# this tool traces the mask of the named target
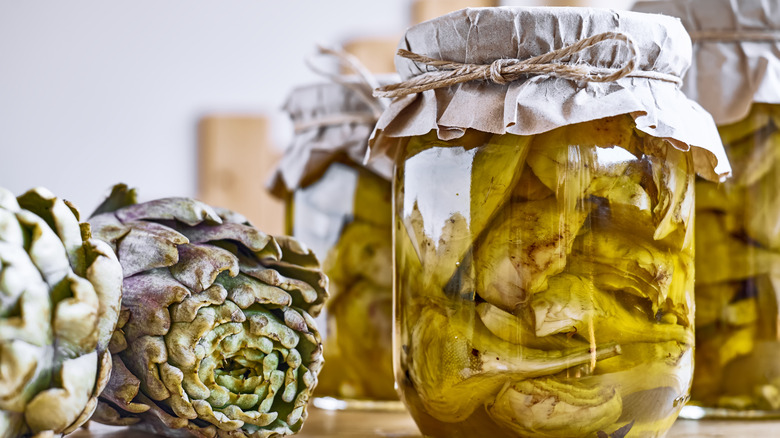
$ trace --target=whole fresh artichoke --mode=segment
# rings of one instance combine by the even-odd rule
[[[51,436],[69,433],[85,423],[96,409],[98,395],[104,388],[111,370],[111,356],[107,348],[119,314],[121,297],[122,273],[118,260],[106,243],[89,237],[89,227],[79,225],[79,214],[73,207],[44,189],[34,189],[17,198],[0,187],[0,437]]]
[[[327,278],[320,270],[314,254],[294,239],[265,235],[236,213],[211,207],[193,199],[171,198],[136,204],[134,191],[119,185],[90,220],[95,236],[109,243],[117,253],[125,278],[120,329],[115,332],[110,348],[114,355],[114,371],[94,418],[102,423],[130,425],[167,436],[229,437],[278,437],[298,432],[307,415],[306,407],[323,363],[320,335],[312,316],[319,313],[327,296]]]

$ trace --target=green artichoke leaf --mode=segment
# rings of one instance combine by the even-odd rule
[[[483,238],[475,244],[474,260],[477,277],[477,293],[486,301],[511,312],[528,300],[532,294],[547,288],[547,278],[561,272],[564,268],[575,238],[584,223],[590,209],[589,203],[570,211],[563,209],[555,198],[548,198],[543,200],[512,204],[503,209]]]
[[[535,334],[540,337],[562,333],[572,333],[583,337],[591,343],[613,343],[624,344],[630,342],[660,342],[672,340],[689,345],[693,344],[693,336],[691,331],[680,325],[672,323],[656,322],[643,312],[626,309],[612,294],[596,288],[588,279],[568,274],[560,274],[549,279],[549,289],[534,295],[531,304],[535,317]]]
[[[572,367],[588,364],[620,354],[620,348],[616,345],[604,345],[594,350],[589,347],[547,351],[528,348],[502,340],[489,332],[466,306],[449,316],[446,311],[430,305],[422,310],[421,316],[412,331],[409,372],[409,376],[429,414],[442,422],[459,422],[471,415],[475,409],[494,397],[508,381],[548,376]]]
[[[493,401],[486,404],[487,412],[495,421],[520,436],[549,437],[563,437],[588,436],[613,424],[620,418],[622,411],[622,400],[615,387],[589,386],[577,381],[567,382],[552,378],[540,378],[514,382],[505,386]]]

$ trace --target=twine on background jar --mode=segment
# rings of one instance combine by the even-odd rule
[[[537,56],[523,60],[517,59],[498,59],[489,64],[472,64],[453,61],[439,60],[418,54],[402,49],[398,49],[397,55],[437,69],[438,70],[420,74],[400,83],[377,88],[374,92],[374,97],[394,98],[429,90],[446,87],[475,80],[484,80],[499,84],[507,84],[528,75],[550,75],[566,79],[594,82],[611,82],[626,77],[639,77],[671,82],[681,86],[683,79],[674,75],[651,71],[637,70],[641,58],[638,46],[628,34],[620,32],[605,32],[581,40],[571,45]],[[586,64],[562,64],[557,62],[604,41],[611,41],[624,44],[632,54],[623,67],[618,69],[594,67]]]
[[[752,42],[771,42],[780,41],[780,31],[762,30],[697,30],[695,31],[690,31],[690,35],[693,42],[708,41],[719,42],[717,41],[728,42],[737,42],[741,41]]]
[[[334,58],[339,65],[346,67],[353,71],[356,75],[346,75],[330,73],[323,70],[314,63],[313,56],[306,57],[305,62],[311,71],[354,91],[359,98],[371,108],[374,117],[363,114],[343,114],[344,117],[334,116],[322,119],[321,125],[330,125],[354,122],[361,123],[375,123],[387,107],[387,103],[372,95],[372,91],[380,86],[376,78],[356,57],[340,49],[331,49],[318,45],[318,54]],[[314,126],[319,119],[305,123]],[[294,130],[299,131],[298,123]],[[307,129],[312,126],[308,126],[301,129]]]

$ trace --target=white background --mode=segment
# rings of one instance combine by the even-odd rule
[[[44,186],[77,204],[84,213],[90,213],[115,182],[121,181],[140,188],[143,200],[172,195],[195,196],[196,186],[196,123],[201,116],[210,113],[265,114],[273,119],[273,142],[283,148],[289,138],[289,123],[279,110],[287,94],[294,86],[320,80],[304,66],[303,57],[312,53],[315,43],[336,44],[353,37],[399,35],[409,23],[409,0],[222,0],[218,1],[188,0],[0,0],[0,185],[18,194],[34,186]],[[594,6],[626,8],[631,0],[593,0]],[[531,0],[502,2],[507,5],[541,4]]]

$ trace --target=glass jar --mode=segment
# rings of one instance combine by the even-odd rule
[[[323,350],[328,366],[323,367],[315,394],[343,400],[350,400],[353,406],[360,400],[398,400],[393,384],[392,359],[392,231],[391,187],[389,181],[367,169],[355,164],[336,162],[331,165],[317,182],[294,191],[288,203],[287,233],[309,243],[315,251],[323,256],[323,270],[329,278],[329,298],[325,307],[325,330]]]
[[[494,135],[472,130],[458,140],[440,142],[434,133],[410,139],[399,162],[395,179],[395,230],[399,352],[396,357],[396,377],[407,406],[425,435],[438,437],[509,436],[583,436],[625,428],[637,436],[668,430],[686,399],[692,373],[693,337],[693,168],[690,154],[663,146],[664,140],[637,133],[629,115],[565,126],[537,136]]]
[[[395,278],[394,371],[401,396],[424,435],[432,437],[489,437],[664,436],[687,400],[693,371],[694,178],[697,173],[716,179],[729,171],[712,118],[682,95],[670,75],[680,75],[687,67],[690,44],[683,29],[675,20],[660,16],[578,8],[489,8],[462,10],[410,28],[403,40],[396,63],[405,82],[378,90],[378,94],[397,97],[378,123],[371,152],[396,158],[393,183]],[[612,75],[610,80],[575,74],[589,69]],[[619,76],[632,64],[642,71]],[[562,72],[570,59],[577,71]],[[544,59],[557,64],[540,66]]]
[[[775,3],[758,0],[666,0],[637,3],[635,10],[678,16],[693,40],[693,62],[681,90],[712,114],[734,170],[733,178],[723,184],[702,180],[696,182],[696,348],[692,400],[680,416],[694,419],[706,417],[780,418],[780,282],[780,196],[774,191],[780,187],[780,90],[777,83],[780,76],[780,10]]]
[[[325,361],[315,393],[314,406],[327,409],[364,409],[397,410],[403,409],[394,388],[392,365],[392,222],[390,167],[377,163],[363,165],[368,139],[378,116],[370,88],[362,82],[340,78],[338,83],[326,83],[300,87],[292,92],[285,107],[296,127],[292,145],[288,148],[270,185],[271,191],[286,201],[286,232],[310,247],[322,262],[323,270],[329,278],[329,298],[318,320],[323,339],[323,353]]]
[[[780,185],[780,105],[754,104],[748,116],[739,122],[721,126],[719,130],[734,170],[734,178],[721,185],[702,180],[696,183],[697,204],[696,317],[696,372],[692,390],[693,404],[710,408],[708,415],[752,417],[780,417],[780,197],[777,191]]]

